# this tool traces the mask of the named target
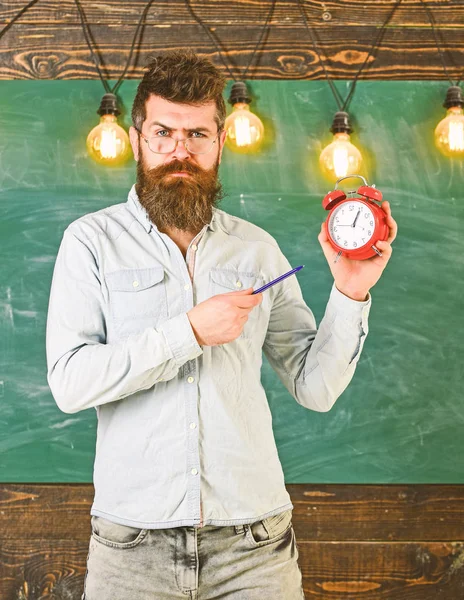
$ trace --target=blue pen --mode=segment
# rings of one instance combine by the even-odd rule
[[[277,283],[296,272],[300,270],[305,266],[301,265],[282,275],[258,289],[253,291],[252,294],[260,293],[273,285]]]

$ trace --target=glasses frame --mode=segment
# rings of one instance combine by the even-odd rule
[[[157,152],[153,150],[150,146],[149,142],[150,138],[149,138],[139,130],[136,128],[134,128],[140,135],[146,143],[149,150],[153,153],[160,155],[165,155],[170,154],[176,150],[179,142],[183,143],[186,150],[191,154],[197,154],[201,155],[209,153],[213,149],[214,145],[219,137],[220,132],[217,133],[211,144],[211,147],[205,152],[193,152],[188,148],[188,144],[189,138],[182,139],[170,138],[175,141],[175,145],[172,151],[166,152]]]

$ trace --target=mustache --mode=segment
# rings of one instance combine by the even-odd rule
[[[182,171],[190,174],[195,175],[203,174],[205,170],[193,164],[188,161],[183,161],[175,159],[168,163],[157,166],[152,168],[148,171],[146,175],[152,179],[160,179],[167,175],[175,173]]]

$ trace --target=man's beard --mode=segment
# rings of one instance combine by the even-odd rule
[[[181,161],[177,160],[152,168],[147,167],[143,157],[139,141],[139,159],[137,165],[137,178],[136,191],[141,204],[145,209],[151,221],[163,232],[169,229],[174,228],[196,234],[207,224],[211,222],[213,209],[223,197],[222,185],[218,178],[219,156],[211,169],[206,170],[188,161]],[[191,176],[174,176],[170,174],[181,171],[186,172]]]

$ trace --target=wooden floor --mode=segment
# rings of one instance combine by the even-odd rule
[[[299,561],[303,575],[306,598],[332,600],[464,600],[464,485],[327,485],[301,484],[286,486],[294,503],[293,522],[300,556]],[[81,596],[90,534],[90,511],[94,490],[91,484],[0,484],[0,600],[80,600]]]

